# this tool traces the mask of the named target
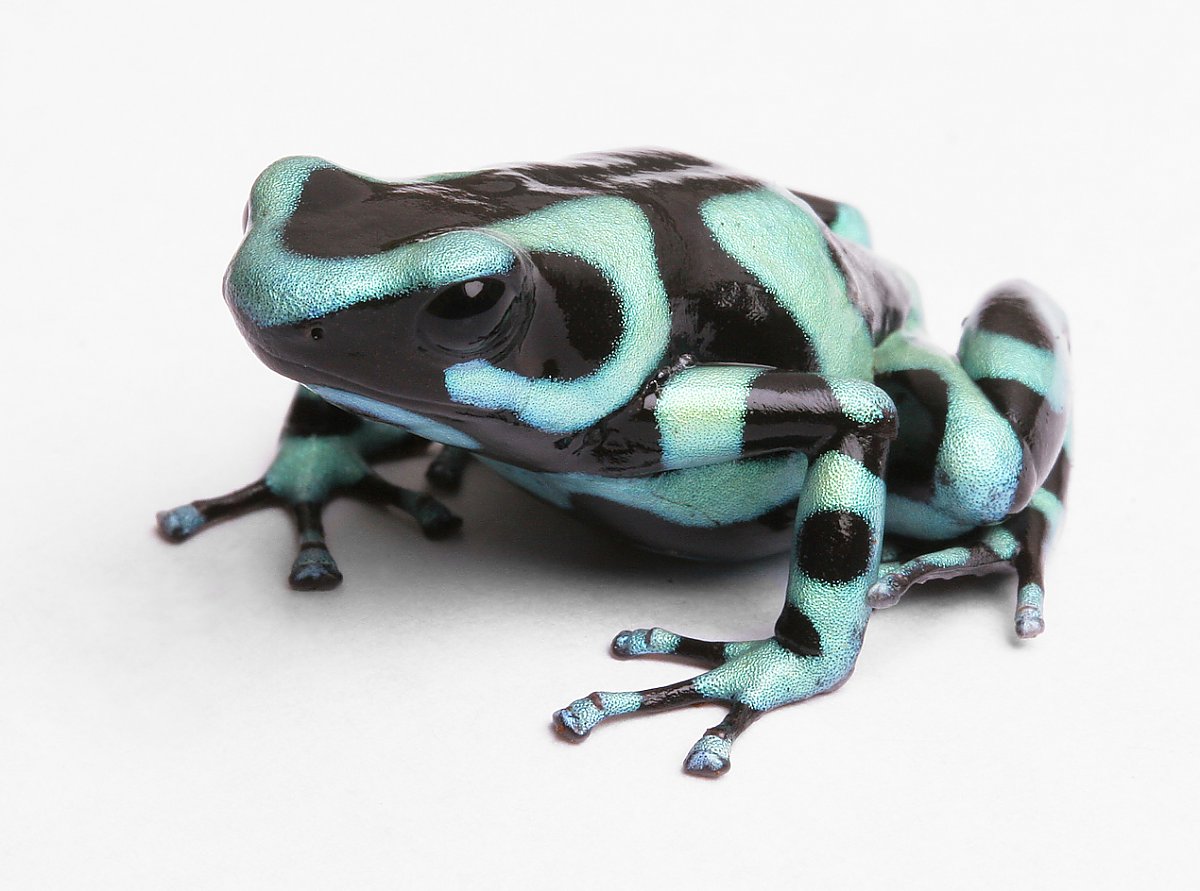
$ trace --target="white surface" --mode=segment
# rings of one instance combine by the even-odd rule
[[[0,596],[0,886],[7,888],[779,887],[829,888],[1196,887],[1195,335],[1199,303],[1196,6],[1189,4],[794,4],[759,13],[754,4],[501,4],[279,5],[276,9],[29,3],[7,10],[1,35],[4,135],[5,580]],[[468,519],[461,541],[429,544],[402,521],[345,503],[329,512],[330,541],[348,580],[335,595],[296,595],[283,584],[294,546],[283,514],[259,514],[171,548],[152,534],[154,510],[244,484],[267,462],[290,388],[249,355],[219,299],[219,278],[239,238],[240,210],[255,172],[281,154],[314,153],[383,178],[642,144],[673,146],[862,207],[880,246],[923,284],[935,336],[948,345],[976,297],[998,280],[1021,274],[1053,292],[1071,316],[1077,363],[1076,465],[1066,535],[1050,562],[1045,637],[1025,645],[1012,640],[1010,580],[933,588],[874,618],[856,676],[840,693],[766,716],[735,746],[733,771],[717,784],[683,776],[680,759],[719,710],[689,710],[606,725],[578,748],[551,737],[550,711],[593,689],[631,689],[686,678],[686,666],[611,661],[606,643],[619,628],[655,623],[706,638],[757,637],[769,632],[783,596],[784,560],[724,570],[659,561],[595,534],[473,468],[454,506]]]

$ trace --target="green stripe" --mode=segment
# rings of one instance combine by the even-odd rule
[[[1066,403],[1068,388],[1067,365],[1053,352],[1010,336],[980,329],[965,331],[959,350],[963,368],[973,380],[995,378],[1018,381],[1045,398],[1055,411],[1062,411]]]
[[[660,392],[655,411],[660,434],[664,466],[670,469],[735,460],[742,452],[747,397],[752,383],[765,369],[752,366],[708,366],[686,369],[672,376]]]
[[[805,332],[816,354],[822,373],[837,377],[870,379],[872,375],[872,344],[864,318],[848,297],[845,281],[829,254],[825,233],[807,206],[773,191],[763,190],[716,196],[703,202],[700,214],[719,245],[762,284]]]

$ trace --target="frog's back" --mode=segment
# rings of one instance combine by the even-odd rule
[[[663,368],[683,363],[734,362],[863,378],[871,377],[871,348],[902,323],[908,308],[906,291],[857,240],[866,240],[860,217],[847,205],[773,187],[764,182],[686,154],[652,149],[580,156],[560,162],[501,167],[401,183],[376,182],[334,167],[313,171],[285,233],[289,249],[310,256],[360,256],[383,252],[400,243],[462,226],[486,227],[526,217],[561,203],[604,196],[636,204],[652,231],[657,270],[670,305],[670,330]],[[589,372],[619,335],[622,308],[607,286],[587,287],[592,270],[564,270],[564,279],[580,281],[588,305],[563,307],[586,323],[577,326],[581,360],[552,362],[551,372],[572,376]],[[525,373],[548,365],[531,339],[529,356],[512,355],[509,365]],[[582,298],[560,288],[561,302]],[[557,257],[544,265],[551,267],[571,262]]]

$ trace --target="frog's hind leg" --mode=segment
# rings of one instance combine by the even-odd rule
[[[925,553],[885,565],[869,596],[874,607],[894,604],[911,585],[932,578],[945,578],[1005,567],[1016,568],[1022,593],[1016,622],[1018,635],[1029,638],[1041,632],[1041,556],[1061,508],[1069,461],[1064,443],[1069,422],[1067,330],[1062,314],[1052,302],[1030,285],[1013,281],[986,296],[965,323],[956,361],[909,330],[896,333],[881,345],[876,354],[877,382],[897,400],[902,435],[889,468],[888,533],[938,542]]]
[[[934,579],[948,579],[1006,569],[1016,570],[1018,590],[1014,629],[1020,638],[1032,638],[1044,631],[1043,602],[1044,597],[1043,576],[1044,556],[1060,519],[1069,467],[1068,454],[1063,449],[1049,475],[1024,509],[998,525],[980,528],[943,547],[905,559],[882,563],[879,577],[868,591],[868,603],[878,610],[895,605],[912,586]]]
[[[1015,513],[1028,503],[1061,457],[1069,423],[1069,350],[1066,320],[1060,309],[1047,297],[1027,282],[1015,281],[1001,285],[984,298],[965,322],[957,354],[964,371],[1014,431],[1022,449],[1020,474],[1009,513]]]

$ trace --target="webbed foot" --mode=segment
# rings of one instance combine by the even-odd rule
[[[704,732],[687,754],[682,768],[689,774],[716,778],[729,770],[732,744],[745,728],[765,711],[827,692],[844,680],[853,666],[853,654],[808,656],[795,654],[776,639],[734,642],[713,642],[684,637],[661,628],[621,631],[612,642],[613,653],[621,657],[670,656],[711,666],[710,670],[688,681],[647,690],[628,692],[595,692],[573,702],[553,714],[553,727],[564,740],[582,742],[603,720],[624,715],[645,714],[709,702],[726,704],[732,707],[722,721]]]
[[[913,586],[934,579],[947,579],[981,574],[1005,568],[1016,571],[1020,583],[1014,625],[1017,636],[1025,640],[1038,636],[1045,628],[1042,610],[1044,595],[1040,583],[1025,578],[1035,572],[1040,579],[1040,557],[1031,556],[1029,545],[1029,516],[1040,509],[1033,505],[1025,513],[998,525],[979,529],[950,546],[917,555],[905,560],[895,560],[881,565],[878,577],[867,591],[867,602],[874,610],[895,606]]]

